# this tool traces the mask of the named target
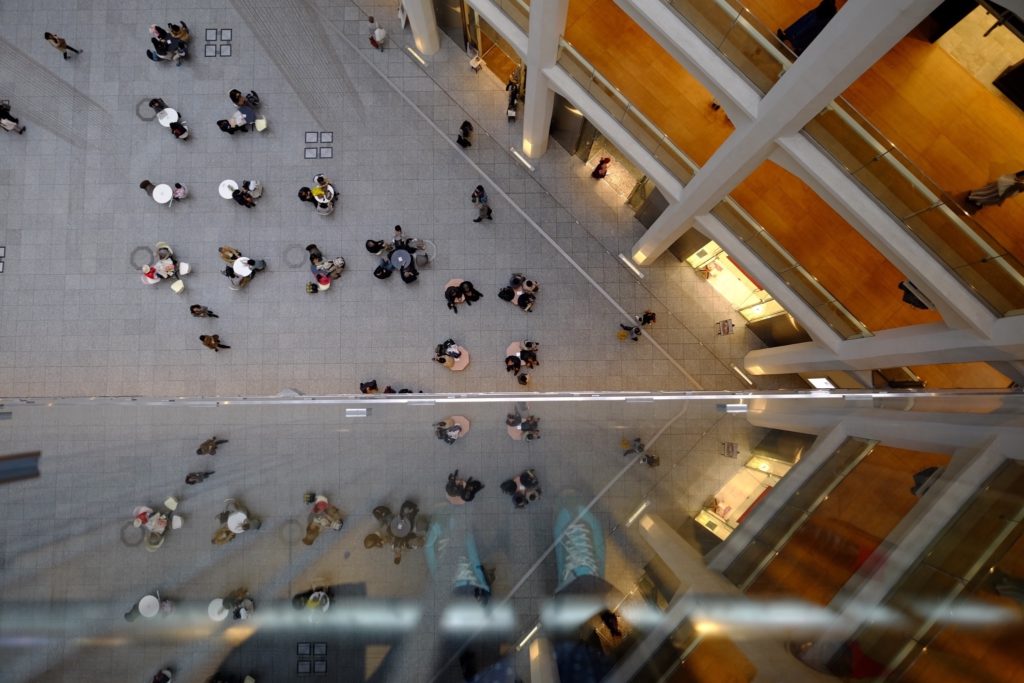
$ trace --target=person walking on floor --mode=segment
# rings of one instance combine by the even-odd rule
[[[994,181],[980,188],[970,191],[967,198],[971,210],[976,211],[987,206],[1000,205],[1007,199],[1012,197],[1024,190],[1024,169],[1014,174],[1008,174],[1000,176]]]
[[[220,439],[216,436],[213,436],[203,442],[197,450],[196,453],[199,455],[215,455],[219,446],[219,445],[230,442],[225,439]]]
[[[44,34],[44,38],[56,49],[62,53],[64,61],[69,59],[68,51],[74,52],[76,54],[81,54],[83,51],[74,48],[67,44],[66,40],[58,35],[47,32]]]
[[[220,349],[229,349],[232,347],[222,344],[220,341],[219,335],[200,335],[199,338],[203,345],[217,352]]]
[[[194,485],[206,480],[209,476],[213,475],[216,471],[207,471],[205,472],[192,472],[188,473],[185,479],[185,483],[188,485]]]
[[[189,309],[192,316],[199,318],[220,318],[215,313],[206,307],[198,304],[192,304]]]
[[[478,217],[472,220],[475,222],[481,222],[485,217],[489,220],[493,220],[492,210],[489,206],[489,200],[484,188],[482,185],[477,185],[471,196],[471,201],[478,206]]]

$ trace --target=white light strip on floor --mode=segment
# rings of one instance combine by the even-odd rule
[[[631,259],[620,253],[617,258],[639,278],[642,279],[646,276],[634,265]]]
[[[411,47],[407,47],[406,49],[421,65],[426,66],[426,61]]]
[[[632,525],[636,520],[650,505],[650,501],[645,500],[632,514],[625,522],[625,526],[628,527]]]
[[[520,162],[524,166],[531,171],[535,170],[534,166],[528,162],[528,160],[517,151],[514,147],[510,147],[511,152]]]
[[[736,373],[751,387],[755,386],[754,382],[737,366],[734,364],[731,366],[735,373]]]

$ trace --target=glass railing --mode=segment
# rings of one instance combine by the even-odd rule
[[[979,225],[942,189],[890,142],[845,100],[838,98],[803,128],[804,132],[847,170],[852,177],[885,208],[924,246],[949,268],[972,292],[1001,316],[1024,314],[1024,266]],[[663,0],[676,14],[715,47],[762,93],[766,93],[796,57],[791,50],[736,0]]]
[[[693,162],[659,129],[569,43],[563,39],[560,45],[557,63],[619,123],[623,126],[636,141],[685,185],[696,173],[698,166]]]
[[[777,36],[755,19],[747,8],[730,0],[662,0],[666,5],[697,31],[729,60],[749,82],[763,94],[767,92],[792,62],[792,53]]]
[[[803,267],[760,225],[731,198],[727,197],[709,212],[730,229],[733,234],[742,241],[810,307],[838,334],[845,339],[850,339],[873,336],[866,326],[829,292]]]
[[[872,195],[923,245],[959,277],[961,281],[992,309],[1002,316],[1024,314],[1024,266],[977,223],[942,189],[893,145],[846,101],[838,99],[805,126],[804,131],[817,145],[835,159],[868,193]]]
[[[843,480],[872,450],[878,442],[855,438],[847,438],[836,450],[800,487],[755,535],[747,546],[740,552],[723,573],[727,578],[744,591],[757,579],[767,566],[779,553],[789,540],[829,495]]]
[[[494,0],[495,4],[521,29],[526,33],[529,29],[529,5],[521,0]]]

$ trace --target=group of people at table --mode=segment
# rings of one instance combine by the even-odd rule
[[[416,256],[420,251],[424,261],[428,259],[426,252],[426,244],[421,240],[405,237],[400,225],[395,225],[392,239],[388,241],[384,240],[366,240],[365,247],[368,252],[379,259],[378,263],[373,272],[374,277],[381,279],[388,279],[394,271],[398,269],[402,281],[407,284],[411,284],[417,280],[419,275],[416,265]]]
[[[330,180],[324,174],[319,174],[314,177],[312,187],[305,186],[299,189],[298,194],[298,198],[302,201],[311,203],[315,205],[317,213],[321,215],[328,215],[333,212],[338,198],[338,195]]]

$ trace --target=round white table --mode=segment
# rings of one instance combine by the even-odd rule
[[[171,108],[166,108],[156,113],[156,117],[159,123],[164,127],[168,127],[179,120],[179,115],[177,111]]]
[[[223,598],[216,598],[209,603],[208,610],[208,615],[211,620],[216,621],[222,621],[226,619],[229,613],[223,606]]]
[[[218,191],[221,197],[227,199],[232,199],[234,190],[238,189],[238,184],[235,180],[227,179],[220,183]]]
[[[173,194],[173,191],[170,185],[166,184],[159,184],[153,189],[152,194],[154,200],[160,204],[167,204],[171,202]]]
[[[226,524],[229,530],[236,534],[242,533],[247,530],[244,526],[249,519],[245,512],[237,511],[230,514],[227,519]],[[243,260],[238,258],[233,266],[238,274],[238,263]],[[246,267],[247,273],[242,274],[242,276],[251,274],[252,270]]]
[[[395,249],[392,253],[390,259],[391,264],[397,268],[402,268],[409,265],[412,260],[411,255],[407,250],[401,249]]]
[[[253,273],[253,269],[249,266],[245,257],[237,259],[232,263],[233,272],[240,277],[245,277],[249,276]],[[233,513],[232,516],[242,514],[243,520],[245,517],[244,513]],[[230,523],[231,517],[230,516],[229,521]]]
[[[151,618],[155,616],[159,613],[160,606],[159,599],[153,595],[147,595],[140,599],[138,605],[139,613],[146,618]]]

